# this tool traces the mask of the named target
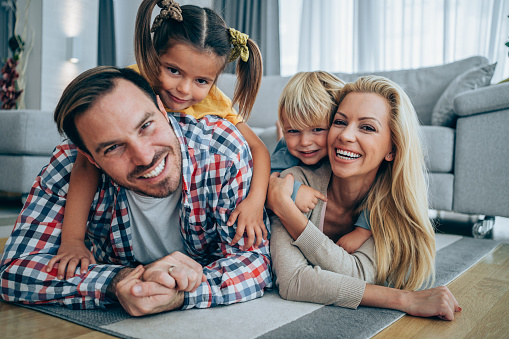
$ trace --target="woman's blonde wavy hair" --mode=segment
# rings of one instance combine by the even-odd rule
[[[350,93],[354,92],[378,94],[387,100],[390,111],[389,122],[393,147],[395,154],[394,160],[390,162],[384,160],[378,171],[376,178],[361,207],[370,210],[370,223],[376,249],[377,275],[377,284],[387,283],[392,287],[409,290],[415,290],[431,284],[434,280],[435,239],[434,230],[428,216],[428,207],[426,170],[421,141],[421,134],[417,116],[408,96],[398,85],[388,79],[378,76],[363,76],[353,83],[346,84],[341,92],[338,104]]]

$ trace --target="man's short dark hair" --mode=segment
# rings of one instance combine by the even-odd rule
[[[112,91],[115,87],[118,79],[123,79],[131,82],[143,91],[154,103],[158,107],[156,96],[148,82],[139,74],[132,69],[109,66],[100,66],[87,70],[74,79],[65,89],[55,110],[54,119],[60,133],[66,135],[80,150],[90,153],[87,149],[76,127],[75,118],[86,111],[94,105],[98,99]]]

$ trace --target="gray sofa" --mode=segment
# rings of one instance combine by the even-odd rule
[[[16,193],[27,195],[31,188],[37,175],[43,167],[48,164],[51,155],[54,148],[62,139],[58,133],[55,123],[53,121],[53,112],[34,110],[0,110],[0,191]]]
[[[374,73],[390,78],[402,86],[410,96],[422,123],[428,152],[427,164],[430,172],[430,207],[437,210],[479,215],[509,216],[509,146],[509,135],[506,131],[509,125],[509,83],[487,86],[456,95],[450,91],[452,85],[467,83],[471,87],[480,86],[470,79],[465,78],[465,73],[488,64],[484,57],[473,57],[446,65],[417,69]],[[54,147],[61,139],[52,120],[52,112],[30,111],[0,111],[0,191],[28,194],[37,174],[48,161]],[[277,142],[276,137],[277,104],[280,92],[290,77],[265,76],[249,122],[249,124],[272,152]],[[432,116],[438,101],[443,101],[446,93],[450,94],[449,105],[458,117],[456,127],[432,126]],[[223,73],[217,85],[232,98],[235,76]],[[362,74],[338,74],[337,75],[346,81],[352,81]]]
[[[489,85],[495,65],[489,65],[486,58],[477,56],[440,66],[416,69],[371,73],[387,77],[402,86],[411,99],[421,122],[427,150],[427,164],[430,175],[430,208],[437,210],[479,215],[504,216],[509,218],[509,133],[504,129],[509,128],[509,84]],[[271,152],[277,143],[276,133],[277,107],[280,92],[291,77],[266,76],[263,80],[253,111],[248,123],[264,142]],[[217,85],[232,98],[235,78],[232,74],[223,74]],[[438,118],[434,119],[433,113],[440,113],[440,107],[442,112],[449,109],[457,115],[457,123]],[[333,73],[349,83],[364,74]],[[469,91],[457,94],[467,88],[476,88]],[[448,126],[432,125],[442,123]]]

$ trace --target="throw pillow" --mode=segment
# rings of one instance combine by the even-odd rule
[[[489,86],[495,70],[496,63],[489,65],[483,65],[470,69],[459,75],[451,82],[437,102],[432,112],[432,125],[438,126],[455,127],[456,117],[454,110],[453,102],[457,95],[463,92],[481,87]]]

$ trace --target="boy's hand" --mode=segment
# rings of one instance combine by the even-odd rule
[[[361,227],[356,227],[353,231],[345,235],[338,240],[336,244],[341,247],[350,254],[351,254],[358,250],[366,240],[372,236],[372,231],[368,230]]]
[[[321,201],[327,201],[327,198],[320,192],[310,187],[305,185],[301,185],[298,190],[295,200],[295,203],[301,212],[307,213],[315,208],[319,198]]]
[[[263,218],[263,203],[261,204],[253,201],[248,197],[242,201],[231,214],[226,225],[231,227],[237,219],[237,228],[235,236],[230,244],[235,245],[243,236],[245,231],[248,237],[244,245],[244,249],[248,249],[252,246],[258,247],[262,243],[262,239],[267,239],[267,230]]]
[[[89,264],[96,264],[95,258],[82,241],[77,240],[75,241],[64,241],[59,248],[57,255],[52,258],[47,265],[46,271],[50,272],[57,263],[58,269],[58,273],[57,275],[58,279],[69,279],[75,276],[75,271],[77,266],[81,267],[80,275],[87,272]]]

